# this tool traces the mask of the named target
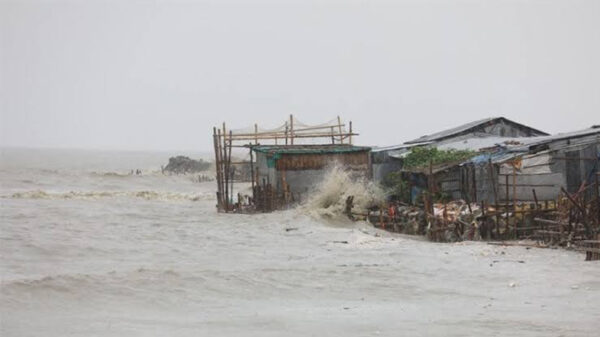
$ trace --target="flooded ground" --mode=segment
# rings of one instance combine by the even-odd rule
[[[225,336],[467,336],[594,336],[600,328],[600,263],[584,261],[584,255],[570,251],[493,246],[478,242],[443,244],[426,242],[417,237],[402,236],[376,230],[365,223],[329,222],[302,208],[258,216],[216,214],[213,182],[197,183],[192,176],[162,176],[160,167],[169,157],[165,154],[3,149],[0,176],[0,269],[1,275],[0,336],[197,336],[202,335]],[[142,176],[127,174],[133,169],[142,169]]]

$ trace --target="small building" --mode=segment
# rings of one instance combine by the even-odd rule
[[[324,178],[330,168],[337,166],[349,171],[358,176],[366,177],[370,176],[370,148],[345,144],[329,144],[327,145],[257,145],[251,147],[256,159],[254,164],[254,171],[257,186],[271,186],[276,195],[286,195],[294,201],[299,201]]]
[[[422,146],[434,146],[443,149],[455,148],[456,149],[472,149],[476,147],[484,147],[487,145],[491,146],[498,142],[514,138],[523,138],[543,136],[549,135],[544,132],[528,126],[515,122],[503,117],[493,117],[475,121],[408,141],[400,145],[372,149],[372,169],[374,181],[380,182],[390,173],[402,169],[402,158],[409,153],[411,148]]]
[[[462,199],[472,202],[484,202],[490,204],[500,204],[518,202],[556,200],[562,189],[570,193],[575,193],[596,182],[600,155],[600,126],[587,129],[548,136],[515,138],[491,137],[480,139],[472,139],[439,145],[438,149],[466,149],[480,152],[480,154],[466,161],[441,165],[409,172],[420,176],[422,181],[418,187],[422,190],[427,188],[429,183],[431,187],[452,199]],[[586,194],[592,193],[593,189],[587,189]]]
[[[305,124],[290,114],[289,119],[279,126],[267,128],[259,127],[257,123],[252,127],[228,130],[224,122],[221,128],[213,127],[213,139],[215,155],[217,210],[221,212],[233,212],[244,213],[267,212],[283,208],[304,198],[311,189],[315,188],[328,172],[329,167],[339,166],[357,176],[370,177],[370,148],[352,145],[357,133],[353,132],[352,121],[344,122],[339,116],[327,122],[316,125]],[[239,157],[241,151],[249,151],[249,161],[241,161],[231,154],[234,150]],[[241,182],[250,182],[252,190],[251,196],[237,185]],[[238,189],[234,191],[234,182]]]
[[[458,184],[442,186],[442,189],[453,190],[454,196],[467,196],[474,201],[484,201],[489,203],[517,201],[555,200],[563,189],[570,193],[578,192],[587,185],[595,183],[599,171],[598,166],[600,158],[600,127],[596,126],[586,129],[549,136],[515,139],[504,144],[498,143],[496,147],[454,168],[447,170],[442,180],[456,180]]]

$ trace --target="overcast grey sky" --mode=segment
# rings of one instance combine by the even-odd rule
[[[211,127],[226,120],[231,127],[245,127],[257,122],[266,126],[278,126],[292,113],[306,123],[321,123],[339,114],[346,120],[353,120],[359,144],[390,145],[476,119],[500,115],[551,133],[583,128],[600,121],[600,0],[488,1],[254,1],[0,1],[0,78],[1,146],[100,148],[104,149],[211,150]]]

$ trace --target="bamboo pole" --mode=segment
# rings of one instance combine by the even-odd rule
[[[472,178],[473,188],[473,197],[472,202],[477,203],[477,192],[476,175],[476,169],[473,165],[472,170],[473,174]]]
[[[227,211],[229,211],[231,207],[231,204],[230,199],[233,199],[233,172],[231,169],[231,146],[233,142],[231,140],[231,130],[229,130],[229,148],[227,151],[227,187],[230,191],[227,192]]]
[[[334,128],[332,125],[331,130],[331,140],[332,144],[335,144],[334,132]]]
[[[253,154],[253,150],[250,146],[250,162],[251,178],[251,182],[252,190],[254,193],[255,182],[254,175],[254,171]]]
[[[514,233],[515,239],[517,238],[517,234],[518,220],[515,213],[517,209],[516,200],[517,200],[516,189],[516,165],[517,164],[513,163],[513,171],[512,175],[513,179],[513,205],[514,225],[515,230]]]
[[[594,189],[594,193],[596,201],[596,211],[595,220],[596,226],[600,226],[600,201],[599,182],[598,175],[599,173],[597,168],[597,171],[595,175]],[[598,235],[600,238],[600,233]]]
[[[294,145],[294,131],[293,116],[294,115],[290,114],[290,139],[291,145]]]
[[[509,218],[508,214],[509,206],[508,207],[509,201],[509,178],[507,174],[505,177],[506,182],[505,209],[505,228],[506,232],[504,233],[508,233],[509,227]]]
[[[265,135],[273,135],[275,134],[283,136],[285,131],[266,131],[262,132],[242,133],[233,134],[234,138],[238,136],[242,136],[253,137],[258,134],[260,140],[260,136]],[[331,125],[326,125],[328,126],[317,126],[313,127],[297,128],[294,129],[295,132],[312,131],[317,130],[330,129]],[[289,121],[286,121],[286,124],[289,128]],[[342,122],[341,126],[345,126],[344,122],[343,124]],[[336,126],[338,125],[334,125],[334,127]],[[329,134],[328,131],[327,134]]]
[[[352,141],[352,121],[349,121],[349,143],[351,146],[353,142]]]
[[[222,205],[221,204],[221,188],[220,184],[219,163],[219,152],[218,145],[217,132],[216,127],[213,127],[213,138],[215,157],[215,167],[217,183],[217,208],[220,209]]]
[[[294,134],[292,138],[290,135],[290,139],[297,138],[330,138],[332,133],[328,132],[327,133],[311,134]],[[267,135],[258,137],[259,140],[266,140],[278,138],[279,139],[285,137],[285,133],[281,132],[281,133]],[[248,137],[250,136],[239,136],[233,135],[233,141],[241,141],[254,140],[255,138],[254,136]],[[352,136],[357,136],[360,134],[356,133],[348,134],[350,133],[346,133],[342,135],[347,138],[347,137]],[[330,128],[332,127],[327,127]]]
[[[337,117],[339,133],[340,135],[340,144],[341,144],[345,143],[343,142],[343,138],[342,133],[343,135],[341,121],[339,114]]]
[[[221,140],[221,130],[219,129],[217,130],[218,136],[217,135],[218,153],[219,159],[218,172],[218,179],[220,194],[220,201],[221,209],[223,209],[225,205],[224,202],[224,184],[223,155],[224,155]]]
[[[227,150],[228,152],[227,138],[225,133],[223,136],[223,145],[224,161],[223,166],[224,164],[224,195],[225,199],[224,204],[226,213],[227,212],[229,212],[229,164]],[[224,128],[225,131],[225,125],[223,128]]]
[[[255,145],[259,144],[258,143],[258,127],[256,122],[254,125],[255,134],[253,135],[255,135],[254,139],[255,141]]]
[[[230,185],[231,191],[229,195],[232,200],[233,198],[233,172],[231,169],[231,161],[232,147],[231,149],[232,144],[232,140],[231,138],[232,132],[230,129],[229,134],[230,138],[229,142],[228,159],[228,173],[230,174],[230,178],[231,186]],[[228,207],[230,203],[228,199]]]
[[[497,183],[496,179],[494,177],[494,167],[491,158],[488,160],[489,168],[490,178],[492,186],[494,198],[494,199],[497,203],[497,191],[496,187]]]

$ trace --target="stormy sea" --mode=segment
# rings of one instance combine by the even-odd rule
[[[368,190],[335,172],[315,190],[313,199],[292,210],[252,215],[220,214],[215,211],[215,182],[201,180],[197,175],[163,175],[161,169],[172,153],[26,149],[1,149],[0,168],[0,336],[12,336],[512,336],[595,336],[600,330],[600,264],[584,261],[583,255],[572,251],[488,245],[484,242],[432,243],[418,237],[387,233],[362,222],[353,223],[336,216],[337,197]],[[241,193],[248,186],[239,185]]]

